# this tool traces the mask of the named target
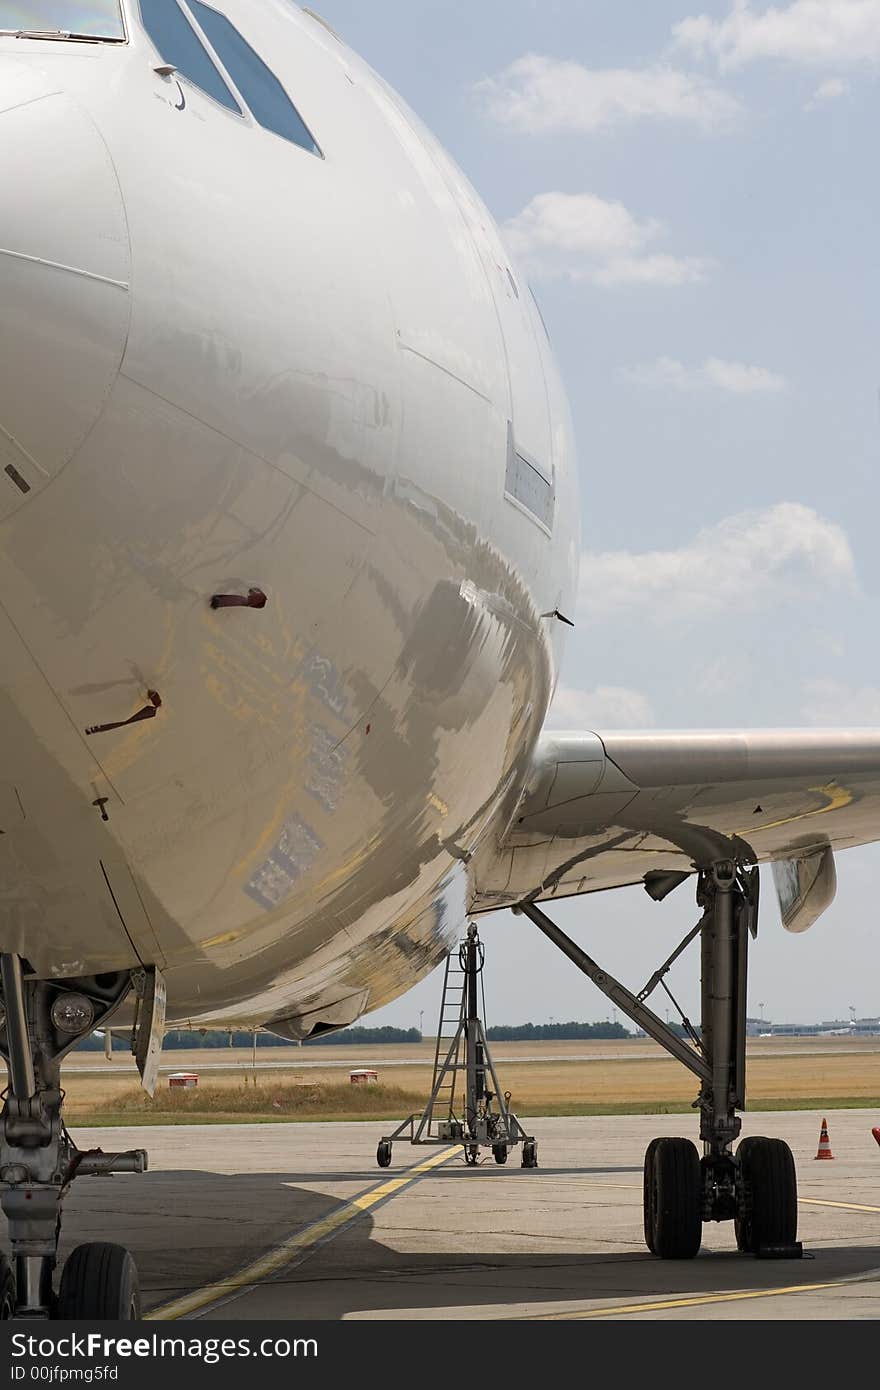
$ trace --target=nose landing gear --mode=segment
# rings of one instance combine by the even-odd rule
[[[63,1201],[75,1176],[146,1171],[148,1155],[142,1150],[114,1153],[78,1150],[64,1123],[62,1113],[64,1094],[60,1086],[60,1060],[78,1041],[110,1018],[133,986],[128,970],[70,981],[30,979],[19,955],[1,954],[0,967],[4,1014],[0,1034],[0,1052],[7,1060],[10,1082],[0,1117],[0,1204],[7,1218],[13,1263],[0,1256],[0,1317],[36,1319],[134,1320],[141,1314],[137,1275],[131,1255],[120,1246],[95,1243],[78,1246],[66,1263],[57,1297],[53,1285]]]

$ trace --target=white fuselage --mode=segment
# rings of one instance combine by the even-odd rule
[[[76,44],[0,37],[0,950],[21,952],[39,973],[72,976],[154,962],[166,971],[171,1019],[289,1021],[294,1034],[348,1021],[399,993],[431,968],[461,928],[469,905],[468,858],[479,838],[496,830],[520,790],[555,681],[561,625],[547,613],[572,608],[578,548],[576,477],[567,405],[532,296],[472,188],[398,98],[329,32],[282,0],[216,0],[279,77],[321,147],[314,155],[220,106],[191,84],[154,71],[161,61],[130,2],[126,45]],[[528,467],[553,484],[552,526],[543,525],[511,477]],[[267,594],[266,608],[210,608],[212,594],[245,595],[252,586]],[[125,720],[148,703],[148,690],[162,698],[154,718],[90,736],[85,729]]]

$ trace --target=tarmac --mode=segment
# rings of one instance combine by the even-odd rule
[[[74,1129],[80,1147],[149,1149],[149,1173],[75,1181],[65,1207],[62,1257],[81,1240],[112,1240],[130,1247],[139,1266],[145,1317],[177,1319],[627,1319],[646,1320],[733,1319],[839,1320],[880,1318],[880,1149],[870,1133],[880,1116],[869,1110],[827,1111],[833,1161],[816,1161],[821,1115],[806,1111],[746,1114],[742,1133],[778,1136],[792,1144],[798,1169],[801,1260],[763,1260],[737,1253],[732,1223],[707,1224],[701,1254],[692,1261],[661,1261],[647,1253],[642,1235],[642,1160],[647,1143],[656,1135],[696,1134],[697,1119],[679,1115],[534,1119],[527,1123],[539,1144],[539,1168],[521,1169],[517,1150],[503,1167],[489,1157],[474,1169],[463,1165],[460,1148],[396,1145],[390,1169],[375,1166],[376,1143],[394,1122],[251,1124]]]

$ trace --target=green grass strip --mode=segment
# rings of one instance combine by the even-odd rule
[[[71,1127],[149,1127],[161,1125],[250,1124],[278,1124],[328,1122],[361,1122],[372,1119],[389,1120],[387,1115],[354,1109],[328,1113],[326,1109],[317,1108],[312,1112],[302,1109],[295,1114],[252,1112],[248,1113],[144,1110],[136,1113],[131,1111],[84,1111],[67,1117]],[[694,1107],[686,1101],[663,1101],[590,1104],[581,1102],[521,1104],[515,1110],[521,1118],[676,1114],[694,1114]],[[880,1096],[838,1097],[825,1095],[821,1097],[762,1099],[747,1107],[747,1111],[826,1111],[848,1109],[880,1110]]]

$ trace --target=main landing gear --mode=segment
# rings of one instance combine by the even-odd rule
[[[757,932],[758,870],[722,861],[698,873],[697,902],[704,915],[637,996],[606,973],[536,906],[526,902],[519,907],[615,1005],[698,1077],[701,1153],[690,1139],[675,1137],[654,1138],[644,1155],[644,1237],[649,1251],[663,1259],[688,1259],[700,1252],[703,1222],[733,1220],[739,1250],[762,1257],[799,1258],[803,1250],[797,1239],[797,1191],[794,1161],[789,1147],[782,1140],[749,1136],[733,1149],[742,1125],[737,1112],[745,1106],[746,993],[748,938]],[[699,935],[701,940],[701,1026],[699,1033],[682,1014],[687,1041],[674,1032],[643,1002],[659,983],[668,992],[663,977],[691,940]],[[684,875],[656,873],[645,882],[651,897],[662,898],[683,880]]]
[[[0,1114],[0,1204],[7,1218],[13,1261],[0,1254],[0,1318],[30,1319],[132,1320],[141,1316],[137,1272],[130,1252],[115,1244],[93,1243],[78,1245],[65,1264],[57,1293],[53,1285],[63,1201],[75,1176],[146,1171],[148,1157],[143,1149],[119,1153],[78,1150],[63,1122],[60,1059],[81,1039],[108,1020],[134,986],[142,997],[144,972],[112,972],[80,979],[44,981],[33,978],[19,955],[1,954],[0,963],[2,994],[0,1050],[9,1068],[9,1085]]]

